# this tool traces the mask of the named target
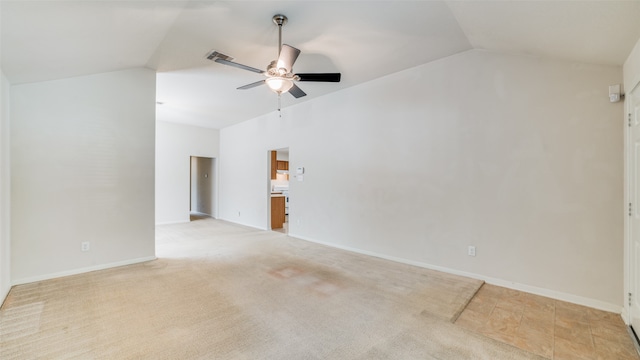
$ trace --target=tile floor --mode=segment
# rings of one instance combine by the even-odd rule
[[[620,315],[496,286],[484,284],[457,320],[456,324],[494,339],[550,359],[635,359],[640,359],[629,336],[625,325]]]

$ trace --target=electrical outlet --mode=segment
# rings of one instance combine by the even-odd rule
[[[476,247],[474,246],[468,246],[468,255],[470,256],[474,256],[475,258],[476,254]]]
[[[90,250],[90,242],[86,241],[88,242],[82,242],[81,245],[81,251],[85,252]]]

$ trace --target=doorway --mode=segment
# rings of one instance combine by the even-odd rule
[[[290,158],[289,147],[269,151],[269,200],[268,223],[273,231],[288,233],[289,223],[290,209],[289,205],[290,201],[289,182],[289,162]]]
[[[214,180],[215,178],[213,173],[214,169],[214,158],[190,156],[190,217],[191,221],[206,218],[214,217]]]

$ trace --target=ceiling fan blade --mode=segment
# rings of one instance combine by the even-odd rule
[[[265,80],[260,80],[262,81],[259,81],[242,86],[237,88],[237,89],[242,90],[244,90],[252,88],[265,84]]]
[[[281,48],[280,54],[277,63],[277,67],[278,69],[282,68],[286,69],[288,73],[292,71],[293,65],[300,53],[300,50],[284,43]]]
[[[305,92],[300,89],[297,85],[293,84],[293,85],[289,90],[288,92],[293,96],[296,98],[299,98],[307,95]]]
[[[295,75],[300,77],[299,81],[303,81],[324,82],[340,82],[341,78],[341,73],[300,73]]]
[[[227,65],[246,70],[261,74],[265,73],[263,72],[265,71],[261,70],[248,66],[220,58],[216,58],[214,61],[222,64]]]

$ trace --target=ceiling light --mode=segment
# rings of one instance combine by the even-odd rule
[[[277,93],[285,93],[290,90],[293,85],[293,81],[290,79],[282,77],[270,77],[265,80],[267,85],[272,90]]]

